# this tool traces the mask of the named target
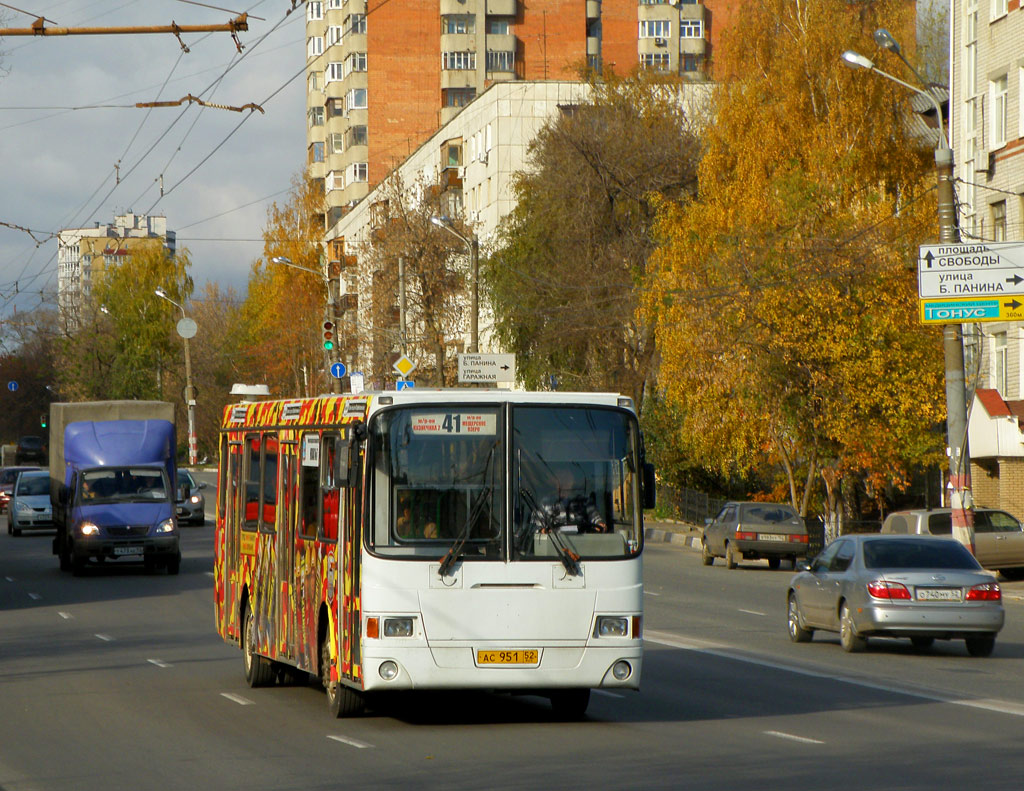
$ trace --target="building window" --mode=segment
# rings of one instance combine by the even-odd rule
[[[447,51],[442,53],[442,70],[472,70],[476,68],[476,53],[469,51]]]
[[[509,35],[511,28],[511,20],[504,18],[492,18],[487,20],[487,33],[491,35]]]
[[[1006,142],[1007,118],[1007,77],[1004,75],[990,82],[990,92],[992,113],[991,118],[991,149],[1001,148]]]
[[[354,163],[348,168],[349,175],[348,183],[365,182],[368,180],[368,164],[364,162],[360,163]]]
[[[645,69],[663,71],[668,69],[670,64],[669,53],[659,52],[661,53],[641,53],[641,67]]]
[[[308,78],[308,92],[314,92],[319,90],[319,72],[314,71],[309,73]]]
[[[342,154],[344,151],[344,135],[341,133],[331,133],[328,138],[329,150],[330,154]]]
[[[315,163],[323,162],[324,158],[325,144],[322,142],[314,142],[311,147],[311,161]]]
[[[307,58],[312,58],[323,54],[324,48],[324,39],[320,36],[312,36],[307,39]]]
[[[339,190],[344,188],[344,173],[339,171],[330,171],[327,175],[325,181],[325,189],[328,193],[333,190]]]
[[[639,5],[658,5],[667,4],[671,2],[671,0],[639,0]]]
[[[684,54],[681,58],[681,70],[685,73],[694,73],[699,72],[703,69],[702,62],[702,56],[691,54]]]
[[[669,38],[671,35],[671,20],[657,19],[655,20],[641,20],[639,23],[639,38]]]
[[[600,55],[590,54],[587,57],[587,67],[589,71],[596,72],[600,72]]]
[[[337,25],[328,26],[327,33],[327,46],[337,45],[342,43],[344,36],[344,27]]]
[[[345,58],[345,75],[347,76],[354,72],[363,72],[367,71],[367,55],[363,52],[352,53]]]
[[[337,117],[341,117],[345,115],[345,108],[343,100],[339,98],[332,98],[327,100],[325,104],[326,110],[326,117],[329,119]]]
[[[323,19],[323,3],[318,1],[310,0],[307,4],[307,21],[314,21]]]
[[[442,18],[442,34],[471,34],[475,33],[475,17],[470,15],[444,15]]]
[[[308,109],[308,121],[310,127],[321,126],[324,124],[324,106],[315,106]]]
[[[345,18],[344,26],[346,33],[361,34],[366,34],[366,14],[351,14]]]
[[[346,132],[345,142],[346,148],[358,145],[366,145],[367,141],[367,129],[365,125],[356,125],[350,127]]]
[[[357,88],[349,91],[346,95],[346,104],[347,110],[367,109],[367,90],[363,88]]]
[[[992,385],[1004,398],[1008,395],[1007,390],[1007,332],[999,332],[993,334],[992,377]]]
[[[681,38],[699,39],[703,37],[703,20],[685,19],[680,21],[680,34]]]
[[[997,242],[1006,241],[1006,200],[992,203],[990,207],[992,222],[992,240]]]
[[[1019,111],[1018,134],[1018,138],[1024,138],[1024,66],[1020,66],[1018,73],[1018,107]]]
[[[343,62],[329,62],[325,70],[325,85],[335,81],[340,81],[344,78],[343,66]]]
[[[1007,15],[1008,11],[1008,0],[992,0],[991,11],[991,20],[995,20]]]
[[[514,70],[514,52],[510,51],[487,51],[486,55],[487,71],[492,72],[510,72]]]
[[[451,88],[442,90],[443,96],[444,106],[449,107],[462,107],[467,105],[474,100],[476,96],[476,92],[475,88]]]
[[[344,2],[347,2],[347,0],[327,0],[327,10],[336,10],[341,9]]]

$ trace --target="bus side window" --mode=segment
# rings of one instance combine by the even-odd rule
[[[277,502],[278,486],[278,439],[276,434],[268,434],[263,437],[262,469],[261,508],[261,531],[272,533],[276,531]]]
[[[258,527],[259,517],[260,475],[260,436],[255,434],[250,434],[245,436],[245,450],[243,516],[243,529],[254,530]]]
[[[299,489],[300,519],[299,532],[301,537],[307,539],[314,539],[317,534],[320,499],[320,467],[318,457],[316,453],[319,449],[319,438],[315,431],[304,434],[302,440],[303,454],[299,476]]]
[[[321,493],[322,507],[321,512],[322,538],[332,542],[337,540],[340,499],[340,490],[338,484],[334,479],[336,467],[335,456],[339,451],[340,447],[338,435],[325,433],[321,439],[320,466]]]

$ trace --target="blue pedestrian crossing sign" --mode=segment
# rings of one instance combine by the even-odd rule
[[[336,362],[331,365],[330,369],[330,373],[332,377],[339,379],[343,378],[346,374],[347,370],[346,366],[340,362]]]
[[[415,387],[415,382],[411,380],[397,380],[397,390],[402,391],[400,390],[411,389]]]

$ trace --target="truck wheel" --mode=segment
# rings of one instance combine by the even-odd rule
[[[244,606],[242,643],[245,674],[246,680],[250,687],[266,686],[272,682],[274,673],[270,661],[256,653],[256,636],[255,615],[247,602]]]
[[[180,554],[167,561],[167,570],[170,575],[175,575],[179,574],[181,559]]]

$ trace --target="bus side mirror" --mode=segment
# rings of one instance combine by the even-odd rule
[[[335,457],[334,479],[338,488],[351,488],[355,487],[358,455],[358,443],[354,442],[345,443]]]
[[[653,464],[644,462],[642,466],[642,485],[643,509],[653,509],[656,505],[656,486],[655,469]]]

